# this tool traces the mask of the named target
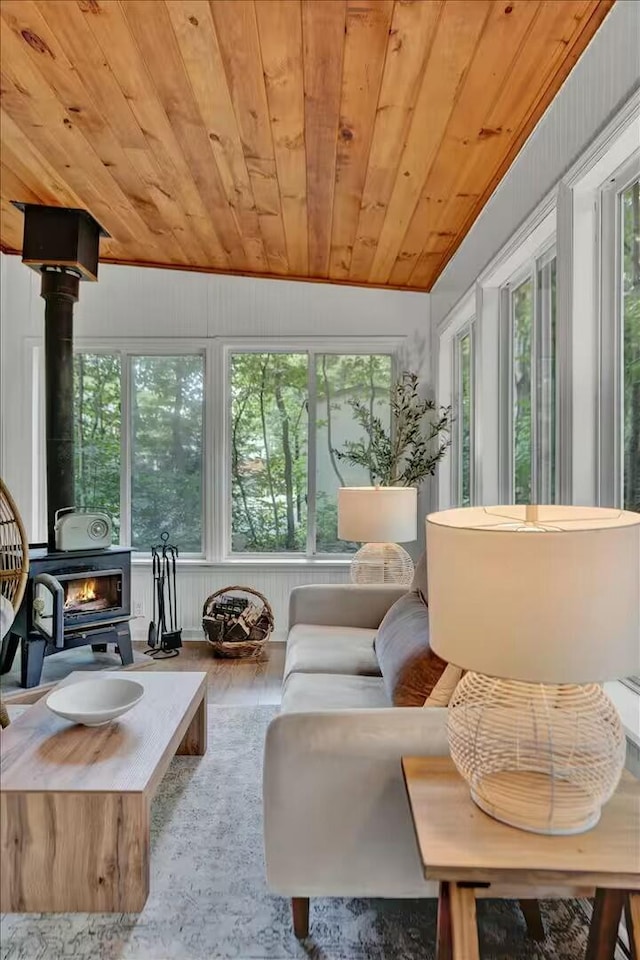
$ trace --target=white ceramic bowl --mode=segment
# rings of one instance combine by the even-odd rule
[[[101,726],[122,715],[132,708],[140,700],[144,693],[144,687],[136,681],[116,677],[111,678],[99,678],[70,684],[54,691],[47,697],[46,704],[51,711],[64,718],[88,726]]]

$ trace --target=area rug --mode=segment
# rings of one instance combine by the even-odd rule
[[[261,767],[264,736],[275,707],[209,707],[209,745],[205,758],[175,758],[159,790],[153,805],[151,891],[146,907],[140,915],[7,915],[1,918],[0,939],[2,960],[287,960],[306,957],[310,960],[433,960],[436,917],[435,902],[350,899],[319,899],[311,902],[311,937],[301,945],[292,934],[288,901],[270,894],[266,888],[262,843]],[[483,960],[577,960],[585,955],[587,906],[578,900],[543,904],[542,909],[548,936],[543,944],[528,941],[520,910],[510,902],[488,901],[479,906]],[[621,948],[615,960],[624,960],[625,952]]]
[[[88,671],[122,669],[122,663],[119,655],[113,651],[113,646],[105,653],[95,653],[91,650],[91,646],[87,645],[70,650],[61,652],[45,658],[40,682],[42,685],[62,680],[74,671]],[[20,684],[20,650],[17,651],[11,670],[0,677],[0,692],[6,696],[23,690]],[[144,664],[148,663],[148,658],[138,651],[134,650],[134,662]]]

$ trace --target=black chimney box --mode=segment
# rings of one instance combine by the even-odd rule
[[[25,216],[22,259],[24,263],[40,273],[43,267],[64,267],[77,272],[82,280],[97,281],[100,236],[110,236],[86,210],[14,202],[15,206],[22,210]]]

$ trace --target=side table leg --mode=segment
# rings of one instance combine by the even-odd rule
[[[625,917],[631,956],[632,960],[640,960],[640,893],[627,893],[625,905]]]
[[[518,901],[526,923],[529,938],[538,941],[544,940],[546,935],[542,919],[538,900],[532,899],[522,899]]]
[[[176,755],[202,756],[206,753],[207,743],[207,714],[206,691],[205,692],[203,698],[194,715],[176,752]]]
[[[625,892],[617,889],[604,889],[598,888],[595,895],[592,919],[590,926],[585,960],[614,960],[618,930],[625,900]]]
[[[452,960],[451,910],[450,895],[450,885],[447,881],[440,882],[437,915],[437,929],[436,960]]]
[[[477,924],[475,892],[473,888],[461,887],[456,884],[451,884],[450,889],[452,938],[453,943],[452,960],[480,960]]]

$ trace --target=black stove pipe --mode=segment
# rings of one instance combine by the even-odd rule
[[[55,550],[55,515],[57,510],[75,505],[74,462],[74,395],[73,372],[73,310],[79,294],[79,273],[62,266],[42,267],[41,295],[45,301],[45,383],[47,487],[48,548]]]

